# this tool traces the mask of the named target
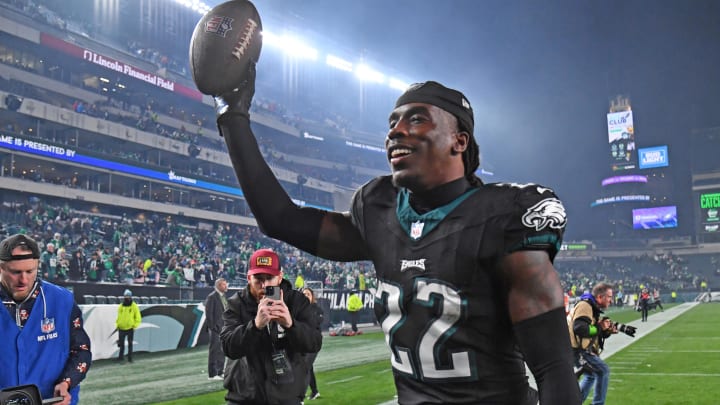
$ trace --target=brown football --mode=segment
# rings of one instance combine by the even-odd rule
[[[216,96],[223,94],[236,88],[242,83],[251,63],[256,63],[260,55],[262,44],[262,25],[258,11],[250,1],[244,0],[230,0],[215,7],[205,14],[197,24],[192,35],[189,52],[190,66],[193,79],[199,91],[205,94]]]

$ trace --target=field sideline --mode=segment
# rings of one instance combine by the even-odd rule
[[[711,303],[698,305],[688,303],[672,307],[666,306],[665,312],[651,312],[648,323],[641,323],[637,312],[630,310],[615,311],[608,314],[616,321],[633,324],[639,328],[635,340],[622,334],[610,338],[604,356],[611,368],[611,379],[607,404],[661,404],[720,405],[720,338],[717,332],[720,321],[720,306]],[[162,353],[140,353],[133,364],[118,364],[109,360],[96,361],[82,385],[80,405],[108,404],[148,404],[165,402],[169,404],[223,404],[222,381],[208,381],[205,369],[207,361],[207,347],[200,347]],[[321,394],[318,403],[353,403],[364,404],[393,403],[392,375],[389,371],[388,351],[381,333],[368,333],[357,337],[326,337],[315,365]],[[370,390],[368,395],[347,395],[352,392],[361,393]]]

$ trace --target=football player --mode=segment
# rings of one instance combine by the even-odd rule
[[[533,184],[484,184],[474,173],[479,166],[479,150],[473,136],[474,119],[471,105],[462,93],[431,81],[412,86],[399,99],[389,117],[389,128],[385,144],[392,174],[373,179],[355,192],[350,212],[335,212],[295,206],[263,159],[251,129],[248,110],[254,93],[255,70],[252,64],[246,80],[233,91],[215,98],[218,128],[225,141],[244,195],[263,232],[315,255],[335,261],[373,260],[378,280],[374,309],[391,351],[391,360],[399,403],[514,404],[538,404],[538,392],[529,387],[524,361],[528,364],[536,379],[542,404],[580,404],[578,385],[574,375],[561,287],[552,261],[559,248],[566,223],[564,206],[551,189]]]

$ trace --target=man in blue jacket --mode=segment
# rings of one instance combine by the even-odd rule
[[[82,313],[68,290],[37,278],[40,254],[38,244],[27,235],[17,234],[0,241],[0,296],[7,311],[0,310],[0,335],[4,341],[0,348],[0,389],[21,385],[32,384],[37,385],[43,398],[63,396],[62,405],[77,404],[79,400],[79,384],[85,377],[91,363],[90,340],[83,327]]]

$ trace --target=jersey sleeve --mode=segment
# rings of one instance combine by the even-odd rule
[[[523,250],[544,250],[548,252],[552,261],[559,250],[567,221],[566,211],[561,201],[551,189],[535,184],[527,184],[525,185],[503,185],[512,189],[511,195],[513,208],[507,215],[505,222],[505,245],[507,253]]]
[[[366,200],[370,193],[379,191],[382,183],[381,178],[377,178],[370,181],[357,189],[354,194],[351,202],[350,213],[350,219],[354,226],[360,233],[362,238],[366,239],[365,217]]]

